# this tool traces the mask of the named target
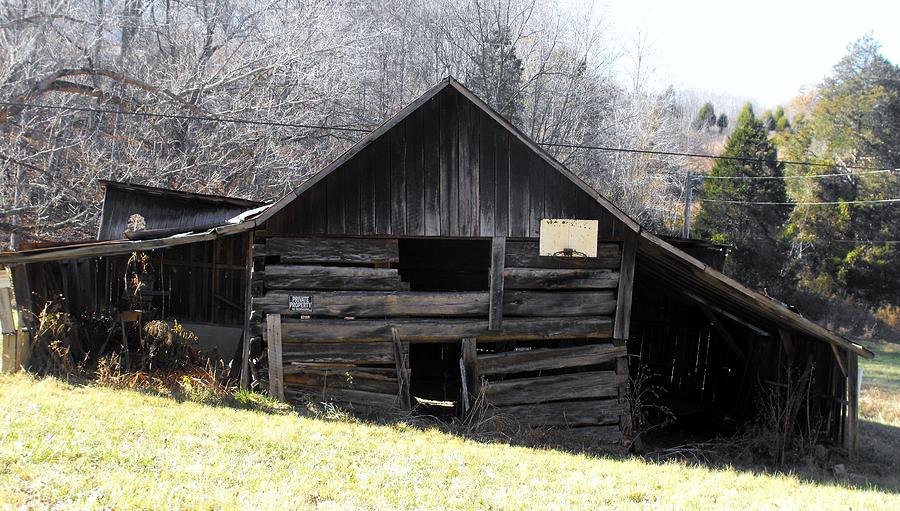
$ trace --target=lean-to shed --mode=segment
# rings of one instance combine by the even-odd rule
[[[723,247],[661,238],[645,230],[452,78],[447,78],[417,99],[287,196],[267,207],[249,211],[228,224],[184,236],[117,243],[140,250],[240,234],[252,272],[246,292],[242,379],[287,400],[330,399],[360,407],[405,408],[419,404],[436,413],[465,413],[477,404],[513,420],[537,426],[575,428],[582,434],[615,441],[629,428],[628,380],[640,371],[647,371],[664,404],[685,421],[693,417],[707,424],[742,423],[755,415],[756,396],[768,388],[783,388],[799,378],[809,382],[810,410],[824,437],[854,447],[857,410],[857,357],[872,353],[719,273]],[[558,250],[544,250],[573,226],[588,226],[591,233]],[[0,255],[0,262],[24,262],[24,253]],[[79,249],[63,246],[53,257],[65,257]]]

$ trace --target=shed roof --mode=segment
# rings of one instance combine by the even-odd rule
[[[702,262],[645,229],[606,198],[583,181],[452,77],[448,77],[397,113],[372,132],[366,135],[343,154],[294,190],[272,204],[249,211],[224,223],[220,226],[193,233],[190,229],[177,235],[158,239],[135,241],[117,241],[16,252],[0,253],[0,263],[11,263],[93,256],[152,249],[205,240],[249,230],[261,225],[306,191],[345,163],[447,87],[452,87],[492,118],[554,168],[573,182],[585,193],[615,216],[638,236],[638,264],[644,266],[659,280],[684,291],[697,300],[711,303],[733,315],[776,325],[780,328],[812,337],[869,358],[874,355],[869,350],[803,317],[783,304],[750,289]]]
[[[114,181],[100,180],[99,185],[105,191],[98,240],[124,239],[130,217],[136,214],[142,216],[145,222],[145,229],[150,231],[161,230],[175,233],[214,227],[225,224],[231,218],[248,209],[259,207],[262,203],[239,198],[187,192]]]

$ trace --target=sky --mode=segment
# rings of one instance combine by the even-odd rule
[[[800,92],[820,82],[847,51],[847,44],[870,32],[881,45],[882,54],[894,63],[900,63],[900,0],[801,0],[759,0],[739,2],[724,0],[605,0],[607,17],[620,37],[632,37],[639,32],[646,35],[659,72],[675,86],[709,91],[753,100],[766,108],[786,103]],[[597,1],[581,0],[596,5]]]

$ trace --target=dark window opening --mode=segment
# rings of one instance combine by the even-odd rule
[[[489,272],[491,252],[491,240],[407,239],[399,239],[400,256],[398,268],[402,281],[409,283],[411,291],[485,291],[489,289]]]

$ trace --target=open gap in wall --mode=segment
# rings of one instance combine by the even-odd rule
[[[411,291],[488,291],[491,244],[490,240],[404,239],[400,239],[398,268],[401,279],[408,284]],[[460,343],[410,343],[410,395],[413,403],[427,414],[443,417],[457,416],[461,414],[462,379],[460,365],[461,348]]]

